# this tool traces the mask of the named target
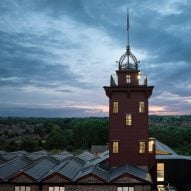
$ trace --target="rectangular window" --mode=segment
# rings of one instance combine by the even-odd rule
[[[14,191],[20,191],[20,187],[19,186],[15,186],[15,187]]]
[[[139,113],[144,113],[145,111],[145,103],[143,102],[139,102]]]
[[[113,104],[113,113],[118,113],[118,108],[119,110],[118,106],[119,108],[119,102],[114,101]]]
[[[53,186],[52,186],[48,188],[48,191],[65,191],[65,187]]]
[[[164,181],[164,163],[157,163],[157,181]]]
[[[148,151],[149,153],[153,153],[155,144],[155,141],[153,140],[149,140],[148,145]]]
[[[26,189],[26,191],[31,191],[31,188],[27,186]]]
[[[131,83],[131,75],[126,75],[126,83]]]
[[[15,186],[14,191],[31,191],[31,187],[29,186]]]
[[[113,153],[119,153],[119,142],[118,141],[114,141],[113,144]]]
[[[139,153],[141,154],[145,153],[145,142],[144,141],[140,141],[139,144]]]
[[[131,126],[132,124],[132,115],[130,114],[126,114],[126,124],[127,126]]]
[[[117,191],[134,191],[134,187],[117,187]]]

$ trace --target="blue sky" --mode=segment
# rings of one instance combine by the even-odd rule
[[[0,0],[0,7],[0,116],[27,116],[60,117],[108,116],[108,100],[102,87],[109,84],[110,74],[114,74],[117,67],[116,62],[125,51],[126,41],[126,9],[130,9],[130,43],[133,52],[140,62],[140,70],[148,75],[149,84],[155,86],[153,94],[150,100],[150,114],[173,115],[191,114],[191,2],[187,0],[162,0],[158,1],[148,0],[142,1],[132,0],[38,0]]]

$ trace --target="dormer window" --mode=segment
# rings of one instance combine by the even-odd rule
[[[126,75],[126,83],[131,83],[131,75]]]

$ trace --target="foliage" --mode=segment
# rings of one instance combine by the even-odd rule
[[[66,150],[74,152],[78,152],[79,150],[90,149],[91,145],[104,145],[108,143],[108,137],[109,133],[108,126],[108,118],[98,118],[94,117],[88,118],[15,118],[11,117],[7,118],[0,118],[0,130],[2,127],[1,137],[6,137],[6,141],[4,138],[0,144],[0,149],[4,149],[9,151],[20,150],[34,151],[43,149],[52,150]],[[150,122],[149,133],[150,137],[154,137],[167,145],[172,148],[177,152],[181,154],[187,155],[191,155],[191,116],[150,116]],[[20,135],[18,131],[19,129],[23,129],[23,134]],[[29,136],[30,132],[30,138],[25,136]],[[6,128],[3,129],[4,125]]]

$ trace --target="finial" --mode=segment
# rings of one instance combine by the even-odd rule
[[[129,14],[129,10],[127,7],[127,40],[126,51],[120,58],[118,64],[119,62],[119,70],[138,70],[138,65],[139,61],[137,61],[136,57],[133,55],[130,49],[130,33],[129,28],[130,30]]]

